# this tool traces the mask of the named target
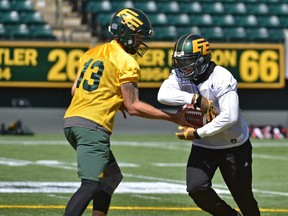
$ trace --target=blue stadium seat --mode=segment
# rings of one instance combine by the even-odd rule
[[[103,26],[107,27],[106,30],[110,24],[111,19],[114,13],[115,12],[110,12],[112,13],[101,13],[97,14],[97,16],[95,18],[94,22],[95,22],[100,25]]]
[[[189,14],[199,14],[203,12],[202,10],[202,6],[201,6],[200,2],[196,1],[196,2],[187,1],[187,2],[185,1],[183,2],[181,2],[181,4],[179,6],[181,12]]]
[[[10,1],[6,0],[0,0],[0,13],[3,11],[10,11],[11,10],[11,6]]]
[[[288,3],[279,3],[277,4],[278,3],[269,5],[269,14],[272,15],[284,15],[284,16],[286,15],[287,17],[288,13]]]
[[[1,23],[0,24],[0,37],[1,39],[5,39],[7,35],[6,33],[6,29],[4,25]]]
[[[42,13],[38,11],[28,11],[26,12],[21,14],[21,22],[22,22],[29,25],[44,24],[45,22],[44,18]]]
[[[288,20],[287,16],[279,16],[280,24],[281,24],[280,27],[287,29],[288,29]]]
[[[244,14],[244,16],[247,12],[247,9],[245,3],[241,2],[225,2],[224,5],[224,11],[228,12],[230,14]]]
[[[237,26],[248,27],[257,27],[258,23],[257,17],[254,15],[248,15],[238,16],[239,15],[235,16],[235,23]]]
[[[279,16],[273,15],[271,16],[258,16],[258,22],[259,20],[258,25],[260,27],[280,27],[280,21],[278,17]]]
[[[223,28],[224,36],[226,41],[231,42],[246,42],[247,40],[246,36],[246,32],[245,28],[241,27],[226,27],[228,28]]]
[[[19,11],[19,12],[28,11],[34,11],[34,9],[33,4],[31,0],[19,0],[21,1],[17,0],[19,1],[13,1],[11,6],[12,6],[13,9]]]
[[[86,9],[85,7],[85,11],[93,13],[110,12],[112,11],[112,6],[110,2],[111,1],[106,0],[104,1],[97,2],[95,1],[91,1],[87,2]]]
[[[269,42],[269,32],[267,28],[261,27],[263,28],[248,28],[246,29],[247,35],[247,39],[251,42]]]
[[[274,42],[279,42],[283,43],[284,41],[284,33],[285,29],[279,28],[270,28],[268,29],[269,33],[269,40],[272,40]]]
[[[184,13],[185,14],[170,14],[167,16],[168,22],[170,25],[174,25],[178,27],[181,26],[186,26],[191,25],[190,19],[188,15]]]
[[[191,26],[193,27],[189,26],[185,26],[187,27],[177,27],[177,31],[178,37],[179,37],[185,34],[196,34],[201,35],[201,31],[199,27]]]
[[[155,27],[154,30],[153,39],[164,41],[171,41],[175,42],[177,39],[177,28],[174,26],[158,26],[160,27]]]
[[[269,10],[267,4],[263,3],[260,3],[256,2],[254,3],[248,3],[246,4],[247,10],[247,11],[249,14],[260,15],[265,15],[269,14]]]
[[[166,26],[168,23],[168,19],[165,13],[158,13],[154,14],[151,14],[150,13],[149,18],[151,22],[152,26]]]
[[[214,15],[213,18],[213,22],[215,25],[224,27],[225,26],[234,26],[235,24],[235,20],[233,15],[229,14],[224,15],[224,14],[222,15]]]
[[[114,0],[110,3],[112,3],[112,8],[113,12],[114,12],[126,7],[131,8],[135,7],[134,6],[134,1],[128,0],[120,0],[122,1],[116,0]]]
[[[213,20],[211,15],[209,14],[203,14],[199,15],[192,15],[191,14],[190,19],[194,27],[195,26],[201,27],[204,26],[213,26]]]
[[[29,39],[29,29],[27,25],[25,24],[15,24],[13,25],[7,25],[6,28],[10,36],[10,39],[15,40],[20,40]]]
[[[56,37],[54,36],[50,25],[46,24],[42,25],[37,25],[31,26],[30,31],[30,35],[31,39],[36,40],[56,40]]]
[[[224,14],[225,10],[224,12],[224,7],[222,3],[219,1],[215,1],[217,2],[205,2],[201,3],[203,11],[205,11],[205,13],[212,14]]]
[[[203,37],[207,38],[208,41],[215,42],[223,41],[224,40],[224,36],[223,29],[221,27],[217,26],[215,27],[209,27],[201,28],[201,32]]]
[[[4,24],[16,24],[20,23],[20,16],[18,12],[16,11],[4,11],[6,12],[1,12],[0,15],[0,22]]]
[[[173,1],[163,2],[158,1],[157,4],[158,12],[163,13],[169,14],[170,13],[176,13],[180,12],[180,8],[178,3],[177,1]]]
[[[134,4],[135,8],[137,8],[143,11],[144,12],[150,14],[148,13],[153,13],[158,11],[157,5],[155,1],[135,1]]]

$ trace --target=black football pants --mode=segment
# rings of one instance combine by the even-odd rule
[[[239,208],[244,216],[260,216],[260,212],[256,201],[252,192],[252,148],[249,138],[242,146],[227,149],[215,150],[193,146],[188,160],[186,177],[187,185],[187,191],[198,207],[214,216],[236,216],[237,214],[235,210],[230,207],[227,203],[220,198],[212,188],[212,179],[218,167],[219,168],[223,178]]]

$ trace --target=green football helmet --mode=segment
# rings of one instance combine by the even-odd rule
[[[187,34],[180,37],[175,44],[172,59],[172,65],[175,69],[179,69],[184,77],[190,80],[197,80],[197,78],[207,70],[210,61],[212,57],[209,43],[206,39],[199,35],[193,34]]]
[[[120,10],[113,15],[110,23],[109,30],[114,36],[117,41],[121,44],[125,51],[131,54],[137,54],[141,56],[148,50],[148,46],[143,42],[143,36],[150,38],[152,35],[153,31],[151,23],[148,17],[140,10],[133,8],[125,8]],[[140,45],[144,45],[144,48],[141,48],[141,52],[138,51]]]

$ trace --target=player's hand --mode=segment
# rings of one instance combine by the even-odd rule
[[[213,104],[213,101],[212,100],[208,100],[208,106],[206,112],[203,112],[202,110],[202,115],[203,113],[206,117],[207,123],[211,122],[216,116],[216,110]]]
[[[194,127],[194,125],[193,125],[187,121],[186,116],[185,118],[186,109],[181,108],[179,109],[178,110],[174,117],[175,121],[174,122],[179,125]]]
[[[213,102],[212,100],[208,100],[206,97],[202,96],[199,94],[195,94],[193,98],[192,103],[193,104],[197,107],[201,109],[203,117],[205,114],[207,122],[207,123],[211,122],[216,116],[216,110],[213,104]]]
[[[178,132],[175,133],[176,135],[179,139],[188,140],[193,140],[197,138],[194,136],[194,132],[196,129],[192,127],[180,126],[177,128],[183,132],[178,133]]]

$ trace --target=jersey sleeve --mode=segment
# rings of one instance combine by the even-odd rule
[[[187,104],[191,104],[192,99],[194,94],[184,91],[181,89],[177,80],[177,77],[174,70],[173,69],[169,77],[162,83],[160,88],[158,92],[157,99],[160,103],[167,105],[174,106],[179,106]]]
[[[127,56],[120,58],[122,61],[121,60],[116,64],[119,69],[119,80],[120,84],[123,84],[129,82],[138,82],[140,78],[140,69],[139,65],[133,57],[127,54]],[[123,60],[123,58],[125,59],[126,57],[126,61]]]

